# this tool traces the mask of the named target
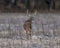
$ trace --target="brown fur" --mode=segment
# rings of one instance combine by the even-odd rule
[[[30,18],[30,19],[25,21],[24,26],[23,24],[24,29],[26,32],[28,38],[31,37],[31,33],[32,25],[32,18]]]

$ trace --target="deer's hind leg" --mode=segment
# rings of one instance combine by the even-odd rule
[[[31,34],[28,30],[28,33],[26,32],[27,39],[30,40],[31,38]]]
[[[29,39],[31,39],[32,35],[31,31],[30,29],[29,35]]]
[[[27,30],[26,33],[26,38],[29,39],[29,35]]]

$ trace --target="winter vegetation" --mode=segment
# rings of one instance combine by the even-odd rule
[[[16,13],[11,14],[13,13],[8,13],[6,14],[0,14],[0,48],[60,48],[60,14],[54,14],[50,13],[46,14],[47,13],[41,13],[40,15],[40,13],[36,15],[32,14],[29,14],[29,16],[25,15],[27,14],[21,13],[22,14]],[[24,22],[30,18],[31,15],[33,18],[32,22],[32,26],[31,33],[32,31],[31,35],[31,39],[28,40],[27,37],[26,32],[23,27]]]
[[[60,9],[60,0],[0,0],[0,12],[27,12],[25,11],[29,10],[29,12],[35,12],[33,11],[38,10],[40,13],[41,9],[43,11],[48,11],[46,10],[54,11],[52,10],[57,11],[59,11]]]

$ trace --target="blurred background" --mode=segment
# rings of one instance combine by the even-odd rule
[[[42,11],[50,10],[54,10],[59,11],[60,9],[60,0],[0,0],[0,11],[3,12],[11,12],[9,11],[14,12],[26,12],[27,8],[30,12],[36,11],[35,10],[39,11],[44,10]]]

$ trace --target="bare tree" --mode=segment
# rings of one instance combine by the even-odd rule
[[[8,18],[8,22],[9,26],[7,30],[8,30],[8,35],[9,33],[8,37],[9,37],[13,36],[11,34],[10,22]]]
[[[57,34],[58,32],[57,31],[58,27],[56,21],[54,21],[53,24],[54,24],[53,28],[53,32],[54,36],[59,35]]]
[[[42,28],[43,36],[45,34],[44,31],[44,25],[41,21]]]

